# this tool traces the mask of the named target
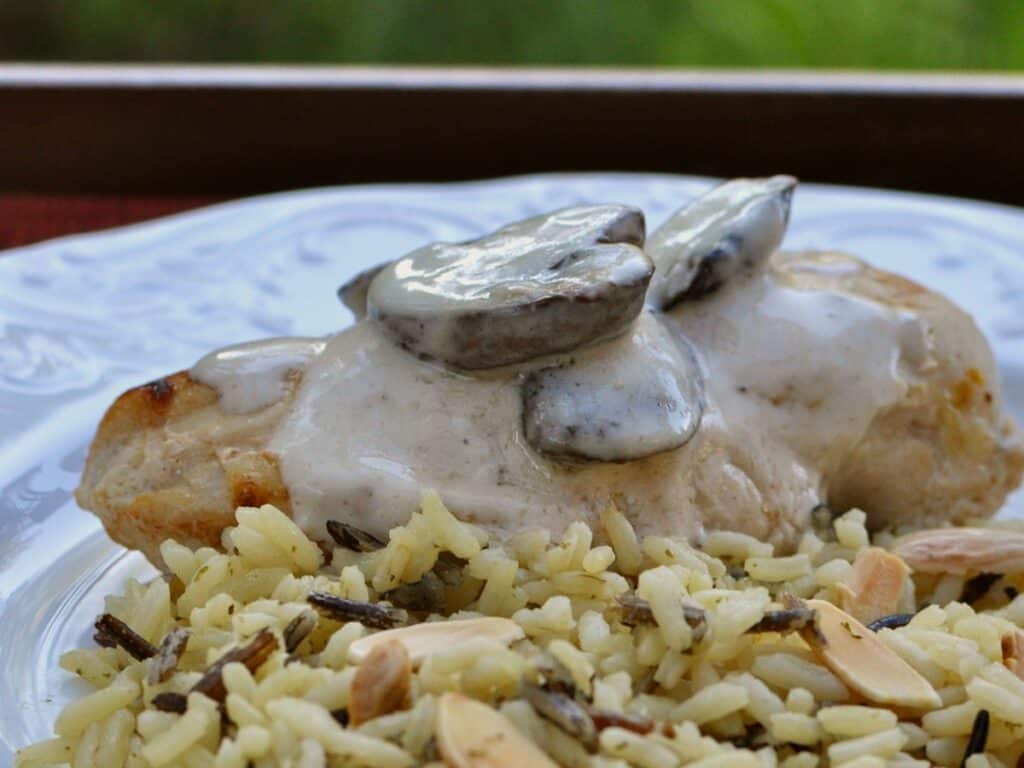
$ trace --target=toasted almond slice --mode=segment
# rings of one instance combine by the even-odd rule
[[[910,570],[902,559],[880,548],[872,547],[860,551],[853,564],[853,570],[844,584],[838,585],[843,609],[865,624],[898,612],[902,593]]]
[[[1024,680],[1024,637],[1024,633],[1017,631],[1002,636],[1001,643],[1003,661],[1004,665],[1019,678]]]
[[[347,654],[352,663],[360,663],[378,645],[397,639],[403,643],[414,666],[435,652],[454,647],[471,639],[477,638],[490,639],[508,644],[524,637],[524,632],[516,623],[507,618],[495,617],[484,617],[461,620],[429,622],[389,630],[365,636],[352,643]]]
[[[526,737],[506,718],[491,707],[461,694],[449,692],[442,695],[438,707],[436,726],[437,745],[446,765],[450,768],[516,768],[528,766],[532,768],[558,768],[556,764],[537,746]]]
[[[823,645],[809,632],[805,638],[830,670],[852,689],[871,701],[880,704],[918,709],[933,709],[941,706],[941,699],[926,680],[878,639],[875,634],[856,619],[830,603],[822,600],[807,600],[807,606],[818,611],[818,626],[827,644]]]
[[[971,572],[1012,573],[1024,571],[1024,532],[1001,529],[971,528],[944,528],[916,532],[898,539],[891,551],[902,559],[917,572],[963,575]]]
[[[380,716],[399,710],[405,706],[411,683],[411,663],[405,644],[395,639],[377,644],[358,666],[350,687],[349,715],[353,725],[357,725]]]

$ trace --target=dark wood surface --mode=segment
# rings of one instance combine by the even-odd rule
[[[32,205],[32,196],[48,196],[52,219],[60,216],[51,196],[76,196],[79,205],[105,206],[101,226],[204,201],[292,188],[373,181],[452,180],[558,170],[631,170],[728,176],[789,172],[805,180],[917,190],[1024,204],[1024,153],[1020,145],[1024,119],[1024,77],[973,76],[546,70],[459,70],[316,68],[77,67],[0,65],[0,195],[0,236],[12,230],[11,199]],[[6,236],[8,244],[27,235]]]
[[[175,213],[221,201],[218,197],[176,196],[142,197],[43,195],[0,195],[0,249],[11,248],[61,236],[109,228],[134,223]]]

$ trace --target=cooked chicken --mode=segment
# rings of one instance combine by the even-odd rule
[[[455,514],[502,533],[540,526],[558,530],[577,518],[596,524],[601,511],[614,502],[640,530],[699,537],[708,529],[740,530],[785,547],[794,545],[816,505],[864,508],[875,527],[955,521],[992,514],[1024,473],[1024,444],[1002,407],[993,356],[971,319],[941,296],[847,256],[825,253],[772,254],[782,237],[793,181],[734,181],[712,193],[714,226],[703,226],[690,205],[650,238],[646,251],[656,268],[649,307],[622,303],[644,269],[616,269],[600,255],[610,242],[636,262],[635,212],[625,209],[631,226],[616,227],[607,207],[575,209],[517,225],[476,243],[417,251],[373,276],[365,301],[368,317],[327,340],[274,340],[215,352],[192,369],[129,391],[113,404],[99,427],[77,495],[79,503],[99,515],[113,538],[159,562],[158,545],[165,537],[217,546],[236,506],[274,502],[315,538],[327,540],[326,520],[336,519],[380,535],[409,517],[423,487],[435,487]],[[508,268],[494,304],[478,289],[467,304],[459,291],[461,271],[471,264],[473,285],[480,288],[479,263],[491,257]],[[497,327],[502,316],[515,318],[499,349],[479,351],[481,339],[464,328]],[[589,303],[587,321],[573,326],[568,351],[550,338],[572,318],[574,302]],[[571,248],[549,238],[542,249],[527,248],[531,233],[550,233],[554,220]],[[413,337],[400,338],[379,317],[412,317]],[[502,360],[502,367],[464,371],[451,360]],[[596,321],[594,302],[615,308],[615,321]],[[462,345],[450,355],[414,356],[448,344]],[[613,324],[627,329],[607,338]],[[534,336],[541,353],[529,355]]]

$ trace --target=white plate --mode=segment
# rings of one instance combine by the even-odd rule
[[[108,541],[94,518],[78,509],[71,498],[94,426],[113,397],[126,387],[187,366],[211,347],[262,336],[327,334],[349,323],[349,315],[335,299],[334,288],[357,271],[431,240],[462,240],[513,220],[576,203],[618,201],[642,206],[652,229],[671,211],[712,183],[704,179],[648,175],[598,174],[543,176],[455,185],[353,187],[288,193],[237,202],[115,231],[58,240],[5,253],[0,259],[0,765],[10,764],[13,749],[47,736],[62,705],[85,690],[56,666],[61,652],[89,642],[91,622],[102,608],[102,594],[119,589],[127,577],[153,574],[143,559]],[[1024,417],[1024,211],[987,204],[889,192],[808,185],[798,190],[786,247],[837,247],[907,275],[948,295],[972,313],[995,347],[1009,401],[1018,418]],[[1024,500],[1019,493],[1012,505],[1020,513]]]

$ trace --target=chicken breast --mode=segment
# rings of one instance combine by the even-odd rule
[[[469,375],[402,350],[369,318],[326,340],[276,340],[216,352],[194,368],[126,392],[113,404],[100,424],[75,498],[100,517],[112,538],[160,563],[158,544],[165,538],[217,547],[236,506],[273,503],[288,513],[314,538],[326,540],[325,522],[336,518],[380,535],[412,514],[423,487],[435,487],[455,514],[503,534],[541,526],[557,531],[575,519],[597,524],[601,510],[614,503],[639,530],[699,538],[708,529],[740,530],[783,547],[794,546],[817,504],[865,509],[871,526],[929,525],[991,515],[1022,479],[1024,444],[1002,405],[992,353],[970,318],[944,298],[904,279],[837,253],[777,254],[749,274],[736,276],[709,295],[659,310],[644,309],[626,333],[567,352]],[[543,378],[546,387],[607,377],[601,398],[658,375],[655,359],[650,377],[637,376],[636,352],[658,334],[680,339],[700,381],[698,417],[681,445],[637,458],[606,460],[547,454],[525,432],[539,406],[523,388],[542,371],[580,372],[578,378]],[[593,433],[597,441],[617,427],[612,419]],[[563,416],[544,412],[541,429]]]

